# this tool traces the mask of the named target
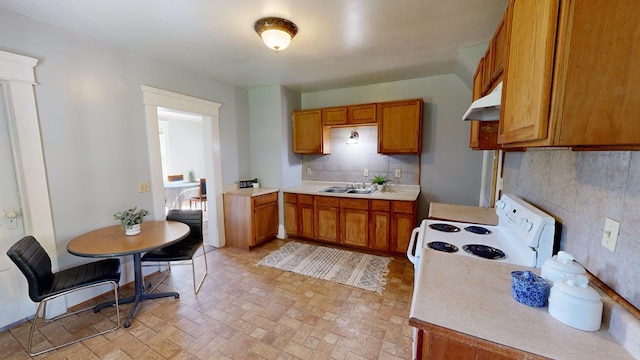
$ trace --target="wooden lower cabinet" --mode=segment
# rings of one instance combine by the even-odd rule
[[[395,252],[406,252],[410,240],[411,234],[416,225],[417,201],[393,201],[391,205],[390,242],[390,251]]]
[[[369,219],[369,200],[340,198],[341,243],[352,246],[364,247],[368,247]]]
[[[504,360],[527,359],[547,359],[540,356],[502,345],[436,326],[437,330],[418,328],[417,333],[417,347],[416,360]]]
[[[253,197],[242,194],[238,194],[228,193],[223,196],[226,244],[232,247],[242,248],[247,250],[268,240],[275,238],[277,234],[279,222],[278,203],[278,192]]]
[[[369,248],[379,250],[389,251],[390,245],[390,224],[391,220],[390,209],[390,205],[391,201],[383,200],[371,200],[370,223]]]
[[[344,245],[398,253],[406,253],[412,230],[416,226],[417,208],[417,201],[371,200],[365,199],[288,193],[284,193],[284,207],[285,229],[288,236],[333,243],[339,243]]]
[[[283,207],[284,211],[284,216],[285,232],[290,236],[300,236],[299,232],[298,221],[298,216],[297,195],[292,193],[283,193],[284,205]]]
[[[315,217],[314,204],[314,196],[310,195],[304,195],[300,194],[297,196],[298,200],[298,218],[299,236],[309,239],[314,239],[315,235],[314,228]]]
[[[340,215],[339,198],[331,197],[323,197],[319,196],[315,198],[315,228],[316,230],[315,239],[335,243],[339,243],[340,227]]]

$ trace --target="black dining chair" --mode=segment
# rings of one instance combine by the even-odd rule
[[[207,200],[206,179],[204,178],[200,178],[199,183],[200,183],[198,196],[190,197],[189,200],[189,207],[192,208],[193,203],[200,203],[200,206],[202,210],[206,211],[207,209]]]
[[[53,273],[51,259],[37,240],[32,236],[26,236],[9,248],[7,255],[17,266],[26,278],[28,283],[29,293],[31,300],[39,304],[33,319],[28,341],[28,352],[31,357],[116,330],[120,325],[120,317],[118,301],[118,291],[121,274],[120,269],[120,260],[116,258],[102,260],[77,266]],[[107,284],[113,285],[117,321],[117,325],[113,328],[33,353],[33,337],[39,313],[45,322],[50,322],[91,309],[91,307],[72,312],[68,312],[51,318],[47,318],[46,305],[49,301],[76,291],[87,289]]]
[[[144,254],[141,259],[143,266],[157,266],[157,264],[152,265],[146,264],[151,262],[156,263],[163,262],[167,264],[168,268],[164,275],[149,292],[153,292],[170,274],[172,261],[176,265],[192,265],[192,273],[194,293],[198,293],[208,272],[208,266],[203,241],[203,214],[201,210],[192,210],[170,209],[165,220],[182,222],[188,225],[190,229],[189,235],[185,238],[174,244],[155,250],[150,251]],[[203,255],[205,267],[205,271],[200,281],[196,283],[196,278],[194,257],[199,248],[203,248]]]

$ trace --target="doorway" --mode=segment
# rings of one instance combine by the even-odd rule
[[[205,178],[205,162],[203,116],[199,114],[189,113],[172,109],[158,108],[158,119],[160,150],[162,166],[163,179],[168,179],[168,175],[179,175],[183,177],[184,181],[174,181],[165,185],[166,209],[180,209],[193,204],[186,201],[192,197],[196,197],[200,194],[199,178]],[[203,210],[207,208],[202,206]],[[205,212],[205,221],[207,221]]]
[[[204,176],[207,180],[208,206],[207,218],[208,244],[215,247],[221,247],[225,245],[222,188],[219,118],[219,109],[221,104],[143,85],[142,84],[143,100],[145,107],[151,179],[151,188],[153,199],[153,212],[156,220],[162,220],[165,212],[165,194],[158,120],[158,108],[164,108],[173,109],[202,116],[202,121],[204,152]]]

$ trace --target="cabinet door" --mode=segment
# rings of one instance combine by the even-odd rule
[[[313,196],[309,195],[298,195],[298,206],[299,228],[299,232],[300,236],[310,239],[314,239],[314,205]]]
[[[255,238],[252,245],[257,245],[276,236],[278,229],[278,207],[277,196],[276,201],[256,206],[254,209],[254,224]]]
[[[339,212],[339,198],[335,197],[316,196],[315,199],[315,219],[316,239],[335,243],[339,243],[339,223],[340,219]]]
[[[378,133],[378,152],[392,154],[420,154],[421,150],[422,134],[422,109],[423,103],[422,99],[411,100],[381,103],[377,105]]]
[[[293,112],[292,118],[293,128],[293,152],[307,154],[330,154],[330,128],[324,127],[322,123],[322,111],[318,108],[317,110],[297,111]]]
[[[362,247],[368,247],[369,217],[368,200],[352,199],[340,199],[340,213],[341,235],[341,241],[343,244]]]
[[[324,126],[328,126],[345,125],[347,124],[347,107],[340,107],[324,108],[322,110],[322,122]]]
[[[376,124],[376,104],[364,104],[360,105],[348,106],[347,111],[347,120],[348,124]]]
[[[373,249],[389,251],[390,225],[390,213],[382,211],[371,211],[371,231],[369,243],[369,247]]]
[[[299,236],[298,227],[298,219],[297,198],[296,194],[288,193],[283,193],[284,203],[284,214],[285,230],[288,236]]]
[[[552,120],[558,123],[554,145],[564,146],[581,145],[640,145],[640,116],[639,118],[640,92],[637,88],[640,81],[640,31],[638,25],[640,21],[639,3],[635,1],[600,2],[599,1],[562,1],[561,21],[556,58]]]
[[[474,101],[482,96],[482,84],[484,68],[485,58],[481,58],[474,75],[473,82],[472,97],[472,101]],[[480,145],[480,129],[481,121],[470,121],[470,140],[469,147],[475,150],[479,149]]]
[[[505,72],[502,92],[501,113],[498,139],[499,143],[504,144],[531,141],[538,141],[542,144],[549,144],[548,128],[551,96],[551,91],[556,32],[559,14],[559,0],[539,0],[535,1],[519,0],[512,0],[508,9],[510,21],[507,22],[507,38]]]
[[[411,234],[416,224],[416,218],[417,202],[399,201],[392,202],[391,223],[391,237],[390,250],[396,252],[406,252],[409,244]]]
[[[490,74],[490,81],[495,84],[499,79],[503,72],[504,68],[504,64],[506,40],[506,30],[505,23],[507,20],[507,13],[505,13],[495,32],[491,42],[491,49],[492,57],[491,55]]]

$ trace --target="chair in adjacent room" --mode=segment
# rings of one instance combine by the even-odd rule
[[[39,242],[32,236],[26,236],[9,248],[7,255],[17,266],[26,278],[28,283],[29,295],[32,301],[39,303],[32,324],[28,341],[28,354],[34,356],[113,331],[120,327],[120,317],[118,301],[118,291],[121,274],[120,269],[120,260],[115,257],[81,265],[53,273],[51,259]],[[45,322],[50,322],[91,309],[91,307],[48,318],[46,305],[50,301],[73,292],[99,286],[107,284],[113,285],[117,322],[115,327],[96,333],[59,345],[35,352],[33,350],[33,338],[39,313]],[[55,336],[55,331],[50,335]]]
[[[192,206],[195,202],[195,204],[200,203],[200,206],[203,211],[207,210],[206,206],[207,202],[206,178],[200,178],[200,183],[199,192],[198,196],[192,197],[189,198],[189,207],[192,208]]]
[[[194,293],[198,293],[208,272],[208,266],[203,241],[203,218],[201,210],[190,210],[170,209],[165,220],[182,222],[188,225],[190,229],[189,235],[185,238],[174,244],[158,249],[147,252],[142,257],[143,266],[157,266],[157,264],[151,265],[144,263],[167,263],[168,269],[163,276],[149,292],[153,292],[170,274],[171,270],[171,262],[175,265],[192,265],[192,273]],[[204,274],[200,280],[196,283],[196,273],[194,257],[200,247],[202,248],[205,270]]]
[[[184,175],[182,174],[176,174],[174,175],[168,175],[167,177],[167,181],[170,182],[180,181],[184,181]]]

